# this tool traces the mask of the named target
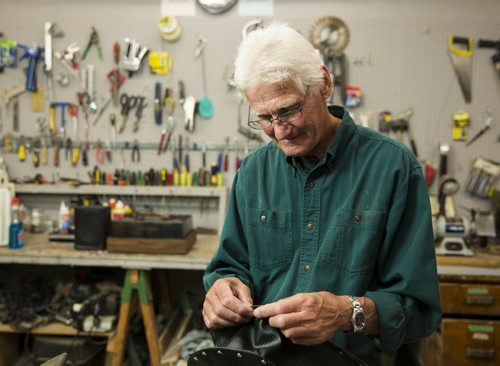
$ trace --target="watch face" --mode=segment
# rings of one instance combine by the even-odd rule
[[[354,319],[356,328],[358,329],[362,329],[364,327],[365,323],[365,317],[364,313],[360,311],[361,312],[356,312]]]

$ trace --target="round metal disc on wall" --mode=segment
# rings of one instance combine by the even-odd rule
[[[337,54],[341,54],[348,44],[350,37],[349,29],[343,20],[337,17],[331,16],[323,17],[317,20],[310,31],[310,42],[323,53],[327,50],[330,50]]]
[[[227,11],[234,6],[237,2],[237,0],[197,0],[197,3],[206,11],[211,14],[221,14]]]

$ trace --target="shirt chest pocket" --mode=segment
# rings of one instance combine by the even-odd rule
[[[247,222],[247,233],[249,257],[250,262],[264,269],[274,268],[291,264],[293,247],[292,238],[292,212],[281,212],[251,208],[247,208],[246,212]]]
[[[376,263],[381,242],[383,237],[387,214],[379,211],[349,210],[343,210],[336,214],[329,228],[324,240],[321,250],[323,252],[322,259],[350,274],[363,274],[373,269]]]

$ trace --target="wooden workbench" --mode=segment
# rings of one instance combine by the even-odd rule
[[[12,250],[7,247],[0,247],[0,263],[47,265],[107,267],[115,267],[127,269],[171,269],[204,270],[209,261],[215,252],[219,240],[217,235],[197,234],[197,241],[191,250],[186,255],[134,254],[111,253],[104,250],[75,250],[73,242],[49,242],[47,234],[26,234],[26,244],[24,248]]]
[[[111,253],[104,250],[75,250],[73,242],[49,242],[47,234],[27,234],[24,247],[20,249],[10,249],[6,247],[0,247],[0,264],[49,265],[72,266],[105,267],[124,268],[127,272],[126,280],[122,294],[122,302],[118,327],[127,333],[128,320],[130,316],[131,296],[138,292],[140,307],[148,336],[148,344],[153,366],[159,365],[162,348],[159,343],[165,344],[164,340],[160,338],[160,333],[164,333],[155,328],[155,317],[152,305],[152,295],[148,288],[148,271],[157,269],[204,270],[216,250],[219,239],[217,235],[203,234],[197,234],[197,241],[189,252],[183,255],[143,254],[133,254]],[[116,332],[93,334],[108,337],[108,355],[106,364],[117,365],[121,364],[126,337]],[[32,331],[37,334],[68,335],[77,335],[78,331],[71,327],[60,324],[49,324]],[[0,333],[14,333],[17,331],[8,325],[0,324]],[[134,282],[132,278],[145,278],[143,282]],[[126,292],[127,301],[123,301]],[[153,335],[157,335],[158,339],[154,339]]]

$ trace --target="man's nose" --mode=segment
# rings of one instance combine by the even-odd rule
[[[272,126],[274,133],[275,137],[278,139],[285,136],[289,133],[290,127],[291,126],[289,123],[280,121],[281,120],[275,120],[273,126]]]

